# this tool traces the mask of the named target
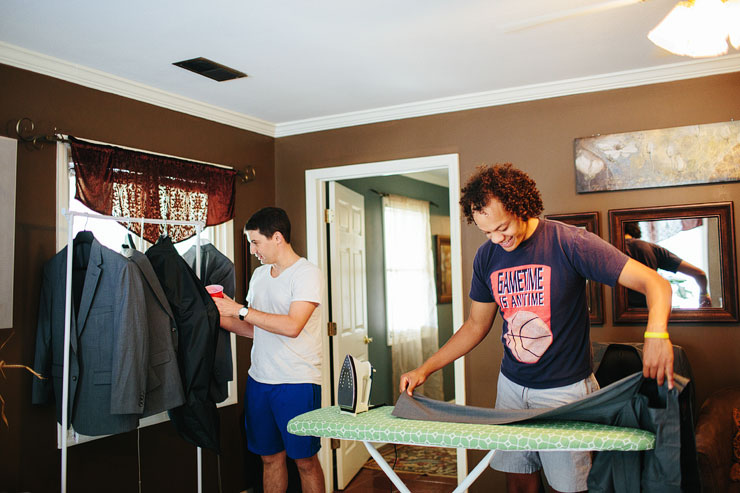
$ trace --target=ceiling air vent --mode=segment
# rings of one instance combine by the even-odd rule
[[[209,78],[220,82],[240,78],[247,77],[247,74],[202,57],[196,58],[172,63],[175,65],[188,70]]]

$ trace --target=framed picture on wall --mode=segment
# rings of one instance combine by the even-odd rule
[[[4,232],[0,239],[0,329],[13,328],[13,290],[14,268],[15,225],[16,221],[15,214],[17,140],[0,136],[0,194],[3,198],[4,204],[0,212],[0,226]]]
[[[559,221],[568,224],[583,228],[592,233],[600,236],[599,219],[599,212],[586,212],[584,213],[560,214],[554,214],[546,215],[545,218]],[[604,290],[602,284],[587,279],[587,299],[589,315],[591,324],[604,324],[603,306]]]
[[[435,266],[436,274],[437,300],[438,304],[451,303],[452,299],[451,274],[451,254],[450,237],[445,235],[436,235],[436,251]]]

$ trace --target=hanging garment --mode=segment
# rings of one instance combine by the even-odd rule
[[[201,246],[200,250],[201,262],[200,279],[203,285],[218,284],[223,286],[225,294],[233,299],[235,295],[235,268],[230,259],[223,254],[212,244],[208,243]],[[224,401],[228,396],[228,383],[233,377],[233,370],[230,332],[219,327],[214,366],[213,379],[210,390],[212,397],[216,403]],[[183,256],[185,260],[195,272],[196,266],[196,247],[192,246]]]
[[[88,232],[81,232],[73,243],[72,308],[70,331],[68,420],[76,432],[91,436],[126,432],[136,428],[145,406],[148,359],[148,331],[145,311],[140,308],[145,305],[143,284],[138,268],[127,259],[102,245]],[[34,368],[46,378],[33,380],[32,399],[35,404],[45,404],[55,397],[57,422],[61,422],[66,290],[67,246],[44,265],[38,320]]]
[[[635,373],[581,399],[556,408],[513,410],[502,410],[469,406],[462,406],[429,399],[422,396],[409,397],[405,392],[401,394],[392,413],[396,417],[432,421],[486,424],[502,424],[518,422],[530,419],[552,419],[585,421],[617,426],[644,429],[656,434],[655,450],[642,452],[620,452],[608,451],[596,452],[588,481],[588,492],[626,492],[642,491],[659,492],[682,492],[681,449],[679,395],[689,382],[680,375],[675,375],[675,387],[669,391],[666,383],[659,387],[654,380],[644,378],[641,373]],[[696,449],[685,452],[696,457]]]
[[[148,249],[146,253],[165,293],[175,318],[178,330],[178,339],[177,358],[186,399],[185,404],[169,411],[169,416],[181,437],[194,445],[220,452],[219,420],[216,405],[209,392],[215,357],[217,334],[219,326],[219,314],[215,304],[193,271],[175,249],[169,237],[162,237],[155,245]]]
[[[146,255],[131,248],[125,248],[122,253],[138,267],[144,281],[144,295],[149,334],[149,363],[144,413],[144,417],[159,413],[182,405],[185,400],[179,368],[177,362],[177,326],[168,301],[157,277]]]

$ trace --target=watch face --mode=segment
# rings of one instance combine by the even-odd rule
[[[238,314],[240,319],[243,320],[246,315],[247,315],[248,311],[249,310],[245,307],[243,307],[239,310]]]

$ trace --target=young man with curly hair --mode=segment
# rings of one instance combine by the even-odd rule
[[[589,333],[590,326],[586,300],[586,279],[613,285],[618,283],[646,295],[649,311],[644,349],[644,376],[656,379],[661,386],[666,378],[669,386],[673,387],[673,349],[667,333],[667,323],[671,305],[671,285],[654,271],[627,256],[599,237],[580,228],[539,218],[544,207],[536,184],[527,174],[507,163],[480,167],[463,188],[460,202],[468,223],[474,222],[488,239],[478,250],[474,262],[470,294],[471,306],[468,318],[448,342],[418,368],[401,376],[400,391],[410,393],[431,374],[469,352],[483,340],[491,329],[496,314],[500,311],[504,320],[502,335],[504,354],[498,379],[496,407],[503,409],[555,407],[578,399],[599,388],[594,376]],[[508,492],[538,492],[541,487],[539,470],[543,468],[550,486],[557,491],[585,491],[591,463],[590,452],[501,452],[494,456],[492,467],[506,473]]]

